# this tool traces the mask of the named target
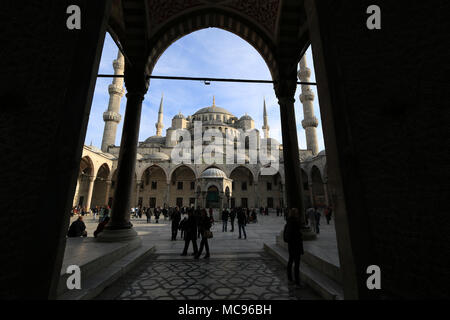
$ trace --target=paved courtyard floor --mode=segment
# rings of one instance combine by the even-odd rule
[[[275,244],[275,238],[282,230],[285,222],[283,217],[272,216],[259,216],[257,223],[248,224],[246,228],[247,234],[247,239],[238,239],[238,229],[236,224],[233,233],[229,222],[227,232],[222,232],[222,222],[218,221],[213,225],[212,230],[214,236],[209,242],[211,257],[207,259],[194,260],[189,254],[193,252],[191,244],[186,257],[180,256],[184,246],[179,233],[176,241],[171,241],[171,221],[162,219],[156,224],[153,218],[150,224],[144,218],[131,220],[136,230],[144,243],[154,245],[156,249],[155,253],[103,292],[97,299],[250,299],[317,299],[321,298],[308,288],[297,289],[287,282],[285,268],[274,258],[263,250],[264,243]],[[333,237],[334,224],[328,225],[322,220],[323,227],[319,239],[323,236],[329,250],[329,239]],[[89,238],[98,224],[91,216],[86,216],[84,220],[86,224]]]

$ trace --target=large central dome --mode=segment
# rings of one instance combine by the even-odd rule
[[[211,113],[216,113],[225,114],[234,117],[234,115],[227,110],[223,108],[219,107],[215,105],[215,100],[213,97],[213,104],[212,106],[203,108],[197,111],[194,115],[197,115]]]

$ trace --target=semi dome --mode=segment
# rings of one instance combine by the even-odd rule
[[[201,174],[200,178],[227,178],[225,173],[221,170],[216,168],[210,168],[206,170]]]

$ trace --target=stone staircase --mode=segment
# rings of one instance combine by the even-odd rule
[[[342,300],[344,297],[342,285],[342,278],[339,267],[310,252],[305,247],[305,252],[302,256],[300,270],[301,276],[301,280],[310,287],[323,298],[329,300]],[[283,242],[282,231],[276,238],[276,243],[275,245],[264,243],[264,249],[280,261],[283,265],[287,265],[289,254],[288,255],[287,243]]]
[[[118,243],[103,243],[97,242],[92,238],[78,238],[76,239],[68,239],[66,249],[63,265],[58,286],[57,297],[58,300],[85,300],[94,298],[123,275],[152,253],[154,252],[154,247],[150,246],[142,245],[140,237],[130,242]],[[66,283],[67,279],[70,275],[65,273],[68,265],[79,265],[81,272],[81,289],[68,290]]]

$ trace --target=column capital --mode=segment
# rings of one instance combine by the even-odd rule
[[[96,180],[96,176],[90,176],[88,177],[90,182],[94,182]]]
[[[143,98],[147,91],[149,86],[149,82],[147,78],[147,75],[145,71],[145,67],[135,66],[132,67],[127,63],[124,74],[125,85],[127,89],[127,98],[131,95],[139,95]]]

